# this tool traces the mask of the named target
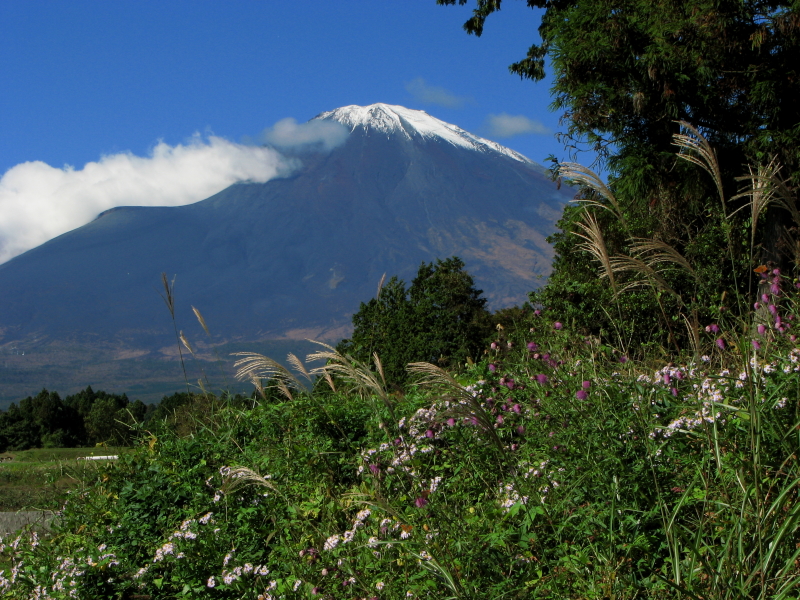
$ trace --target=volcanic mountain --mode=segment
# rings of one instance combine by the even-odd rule
[[[159,359],[177,354],[173,324],[162,300],[161,272],[175,277],[176,319],[192,341],[204,339],[190,306],[199,308],[214,336],[207,345],[316,337],[334,341],[348,334],[351,314],[374,295],[383,273],[410,281],[421,262],[459,255],[494,309],[522,302],[549,272],[553,251],[545,239],[554,229],[571,192],[557,189],[544,168],[513,151],[416,110],[376,103],[368,107],[348,106],[321,114],[314,119],[339,123],[349,132],[337,148],[297,151],[291,159],[298,165],[290,176],[261,183],[238,183],[203,201],[181,207],[120,207],[102,213],[93,221],[0,265],[0,378],[0,399],[11,393],[5,384],[33,385],[28,394],[47,382],[29,380],[46,372],[50,387],[67,389],[52,378],[75,373],[75,368],[51,369],[57,356],[91,348],[103,351],[83,358],[79,370],[86,379],[70,385],[103,384],[94,380],[97,362],[144,357]],[[25,365],[45,355],[29,373]],[[125,369],[114,368],[117,383]]]

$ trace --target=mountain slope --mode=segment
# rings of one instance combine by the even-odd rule
[[[350,315],[374,294],[383,272],[410,280],[421,262],[459,255],[495,308],[520,302],[541,282],[536,276],[549,274],[553,249],[545,242],[570,195],[547,179],[544,168],[514,152],[417,111],[386,105],[344,107],[315,117],[341,123],[351,131],[344,143],[326,154],[309,152],[297,156],[301,165],[292,176],[259,184],[237,184],[201,202],[182,207],[123,207],[107,211],[90,223],[52,240],[0,266],[0,342],[3,348],[61,340],[112,345],[120,355],[170,355],[175,333],[159,293],[161,272],[177,276],[175,288],[180,327],[193,336],[201,337],[189,305],[199,308],[219,341],[317,337],[340,338],[348,332]]]

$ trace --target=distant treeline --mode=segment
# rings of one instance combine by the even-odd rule
[[[0,412],[0,452],[25,450],[33,448],[94,446],[100,443],[111,445],[130,445],[144,428],[159,428],[169,421],[172,426],[181,429],[191,428],[191,423],[187,424],[187,417],[211,409],[219,400],[213,396],[192,394],[185,392],[163,397],[159,404],[145,404],[140,400],[130,401],[126,394],[112,394],[101,391],[95,391],[90,387],[62,400],[58,393],[44,389],[37,395],[28,397]],[[237,396],[227,401],[244,402],[246,397]]]

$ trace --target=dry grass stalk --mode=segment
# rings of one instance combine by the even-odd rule
[[[268,488],[274,491],[278,491],[276,487],[268,480],[251,469],[242,466],[238,466],[231,469],[224,478],[221,490],[227,494],[232,492],[242,487],[250,485],[255,485]]]
[[[385,281],[386,275],[386,273],[384,273],[381,278],[380,280],[377,288],[376,299],[380,299],[380,295]]]
[[[208,336],[210,337],[210,333],[205,321],[202,315],[198,309],[193,306],[192,305],[192,309],[197,319]]]
[[[161,297],[164,299],[173,320],[175,316],[174,293],[175,276],[170,283],[166,274],[167,273],[162,272],[161,276],[165,294]]]
[[[671,294],[680,300],[680,296],[666,281],[661,274],[643,260],[633,257],[621,255],[616,255],[610,259],[611,267],[614,273],[623,273],[627,272],[632,273],[637,277],[620,288],[618,293],[622,293],[628,290],[648,285],[657,289]]]
[[[721,173],[715,152],[705,137],[694,127],[686,121],[676,121],[680,126],[682,130],[689,133],[673,134],[673,145],[678,146],[678,156],[701,167],[711,175],[717,189],[724,212],[725,202]]]
[[[682,268],[694,278],[697,280],[697,275],[695,271],[688,261],[672,246],[658,239],[652,239],[638,238],[632,245],[632,249],[635,255],[652,268],[659,264],[664,263],[674,264]]]
[[[584,232],[584,234],[576,233],[574,234],[586,241],[578,246],[593,255],[601,264],[604,270],[603,276],[608,278],[615,295],[618,293],[616,280],[614,275],[609,256],[600,227],[594,215],[586,209],[583,216],[583,222],[579,221],[576,223]]]
[[[187,338],[186,338],[181,330],[179,333],[179,338],[181,342],[190,353],[191,353],[193,357],[195,354],[193,349]]]
[[[593,190],[611,203],[611,207],[595,200],[583,199],[577,200],[581,203],[611,211],[624,224],[625,222],[621,208],[615,196],[595,172],[577,163],[567,162],[559,164],[559,175],[565,179],[576,182]]]
[[[490,438],[496,447],[502,452],[503,445],[495,430],[495,419],[483,407],[472,392],[463,386],[444,370],[437,366],[427,362],[417,362],[408,364],[406,368],[409,373],[418,377],[417,384],[422,386],[434,388],[443,388],[462,402],[452,407],[448,412],[456,416],[469,418],[481,428]]]
[[[237,368],[236,379],[242,381],[248,380],[252,382],[262,397],[265,397],[261,380],[270,380],[274,381],[272,386],[279,390],[289,400],[293,400],[292,390],[299,391],[307,390],[300,381],[285,367],[276,361],[260,354],[251,352],[238,352],[233,355],[242,357],[233,364]]]
[[[306,340],[322,346],[325,350],[309,354],[306,358],[306,362],[324,361],[324,364],[311,370],[309,374],[325,376],[331,386],[333,385],[333,379],[337,377],[351,385],[353,391],[359,394],[362,398],[375,395],[386,402],[390,399],[383,380],[383,372],[376,354],[374,358],[380,374],[381,380],[368,366],[357,361],[348,355],[343,355],[330,345],[314,340]]]

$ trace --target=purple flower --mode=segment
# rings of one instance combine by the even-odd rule
[[[502,424],[504,421],[504,419],[502,415],[498,415],[496,419],[496,420],[498,424]]]
[[[587,380],[582,382],[582,388],[586,390],[590,389],[591,386],[591,382]]]
[[[449,427],[454,427],[456,422],[455,419],[451,417],[452,418],[448,418],[446,422]]]
[[[497,349],[497,344],[494,342],[493,341],[490,345],[490,348],[493,350]]]
[[[668,385],[670,382],[670,377],[669,373],[664,373],[663,376],[663,381],[665,385]]]
[[[761,324],[760,323],[757,327],[757,332],[758,330],[759,335],[764,335],[766,331],[766,329],[765,325]]]
[[[779,293],[781,293],[780,287],[778,283],[772,283],[770,287],[770,290],[772,294],[776,296],[781,294]]]
[[[673,387],[672,387],[670,391],[671,391],[672,396],[676,397],[678,396],[678,392],[677,388]]]
[[[519,425],[516,430],[519,435],[523,435],[525,433],[525,429],[524,426],[520,425]]]
[[[418,497],[415,501],[415,505],[417,508],[421,508],[427,505],[428,504],[428,500],[424,497]]]
[[[585,390],[581,389],[582,390],[578,390],[575,394],[576,399],[581,400],[586,400],[588,396],[588,394]]]
[[[429,429],[425,431],[425,436],[430,439],[434,437],[435,435],[434,431],[430,429]]]
[[[619,362],[623,364],[627,362],[628,360],[628,359],[625,355],[621,355],[619,359]]]
[[[717,333],[719,332],[719,326],[715,324],[711,324],[705,327],[706,332]]]
[[[492,364],[489,364],[488,368],[490,372],[494,373],[496,370],[496,365]]]
[[[532,352],[538,350],[538,345],[534,342],[529,342],[527,345],[528,350]]]
[[[760,350],[761,347],[758,341],[756,340],[752,340],[752,343],[754,350]]]
[[[769,301],[769,296],[766,294],[762,294],[761,298],[764,303],[768,303]]]
[[[558,322],[556,322],[553,324],[553,328],[556,330],[561,330],[563,326],[562,323]]]
[[[533,311],[534,316],[540,316],[541,314],[541,310],[537,309]]]
[[[369,467],[370,470],[373,475],[378,475],[380,471],[380,469],[377,464],[370,464]]]
[[[773,316],[777,314],[777,308],[774,304],[770,304],[769,306],[768,304],[768,309]]]
[[[720,350],[725,350],[725,343],[723,339],[722,338],[718,338],[715,343]]]
[[[521,406],[518,404],[514,404],[512,408],[512,411],[518,414],[522,413],[521,412]]]
[[[790,341],[795,342],[797,338],[796,337],[795,335],[790,335],[789,337]]]
[[[547,383],[548,379],[546,375],[544,374],[536,374],[536,379],[538,383],[543,385]]]
[[[772,273],[773,275],[778,276],[780,275],[780,270],[781,269],[777,268],[772,271]]]
[[[761,306],[762,305],[758,302],[755,302],[753,306],[754,310],[758,310]]]

